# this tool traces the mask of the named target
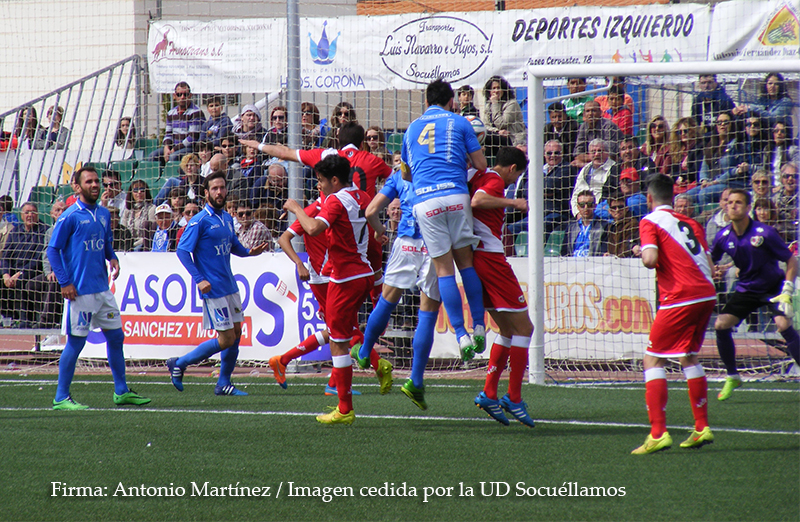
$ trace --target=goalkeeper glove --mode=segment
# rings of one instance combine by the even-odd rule
[[[782,290],[781,294],[769,300],[777,304],[780,311],[786,316],[791,319],[794,314],[792,303],[792,297],[795,289],[793,281],[785,281]]]

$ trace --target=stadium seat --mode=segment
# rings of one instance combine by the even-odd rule
[[[104,162],[88,162],[83,164],[83,167],[88,167],[90,166],[94,168],[97,172],[99,176],[102,176],[102,174],[108,167],[106,163]]]
[[[179,177],[181,176],[182,172],[180,168],[180,161],[168,161],[164,169],[163,176],[165,180],[167,179]]]
[[[55,194],[56,198],[66,201],[69,196],[73,195],[74,191],[71,184],[63,184],[58,186]]]
[[[551,232],[544,249],[544,255],[547,257],[559,257],[561,254],[561,249],[563,242],[565,234],[565,230],[555,230]]]
[[[29,201],[36,203],[40,206],[45,205],[50,206],[54,200],[56,192],[56,188],[53,186],[37,186],[32,188],[28,198]]]
[[[136,143],[136,149],[143,150],[143,157],[148,157],[154,151],[162,147],[158,139],[152,138],[139,138]]]
[[[124,184],[132,180],[134,173],[138,163],[137,160],[126,160],[114,162],[109,165],[109,170],[114,170],[120,173],[120,181]]]
[[[398,152],[401,150],[404,133],[400,132],[401,133],[394,133],[387,137],[386,142],[386,146],[387,150],[391,153]]]
[[[142,180],[146,182],[151,189],[156,188],[160,188],[161,166],[159,162],[145,161],[140,161],[138,164],[132,180]]]
[[[514,242],[515,255],[519,257],[524,257],[528,256],[528,232],[521,232],[516,235]]]

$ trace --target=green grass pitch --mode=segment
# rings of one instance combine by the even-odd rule
[[[710,383],[709,415],[716,443],[697,450],[679,449],[692,423],[685,383],[671,383],[667,419],[675,445],[668,451],[642,457],[628,454],[643,441],[648,431],[643,384],[523,386],[523,396],[537,425],[533,430],[518,423],[503,427],[472,405],[482,381],[432,379],[427,382],[428,412],[419,411],[395,386],[390,395],[380,396],[375,381],[357,375],[355,387],[364,393],[354,398],[357,417],[353,426],[320,426],[313,417],[337,400],[323,395],[324,380],[289,377],[289,389],[281,390],[271,379],[241,376],[236,382],[250,397],[215,397],[211,379],[186,376],[186,392],[179,393],[163,378],[129,374],[129,385],[154,401],[146,407],[114,407],[110,376],[77,376],[72,396],[93,408],[79,412],[51,411],[56,376],[0,375],[0,414],[4,455],[0,464],[0,520],[243,521],[343,520],[454,521],[489,520],[683,520],[800,520],[800,386],[796,383],[748,383],[723,404],[715,399],[722,383]]]

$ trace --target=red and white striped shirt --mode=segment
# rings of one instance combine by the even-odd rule
[[[505,209],[501,208],[483,209],[473,208],[474,233],[480,238],[480,242],[476,248],[478,250],[503,253],[502,231]],[[480,191],[494,197],[503,198],[505,191],[505,183],[497,172],[487,170],[475,172],[469,183],[471,198],[475,193]]]
[[[332,282],[339,283],[373,275],[373,270],[367,258],[367,248],[370,231],[365,217],[365,211],[371,200],[365,192],[351,186],[340,190],[334,194],[327,196],[319,213],[315,218],[324,222],[329,226],[326,232],[328,239],[328,264],[331,268],[330,278]]]

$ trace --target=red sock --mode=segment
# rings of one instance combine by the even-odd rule
[[[350,342],[350,346],[351,348],[357,344],[362,343],[364,339],[364,335],[359,328],[354,328],[352,334],[353,336]]]
[[[305,339],[296,347],[289,350],[282,355],[280,360],[281,364],[286,365],[293,360],[309,353],[319,348],[321,342],[317,338],[318,331]]]
[[[373,349],[370,353],[370,363],[373,369],[377,372],[378,370],[378,365],[380,358],[380,357],[376,350]]]
[[[382,283],[378,283],[380,284],[375,284],[373,288],[370,293],[371,301],[372,299],[373,308],[376,307],[379,300],[382,294]]]
[[[521,387],[526,374],[528,363],[528,348],[530,344],[530,337],[518,336],[513,336],[509,353],[509,384],[508,393],[511,401],[517,403],[522,400],[521,393]]]
[[[344,414],[348,413],[353,409],[351,389],[352,383],[352,366],[339,368],[334,367],[332,372],[336,385],[339,402],[338,406],[340,413]]]
[[[651,424],[651,436],[654,438],[660,438],[666,430],[666,415],[665,410],[668,398],[668,391],[667,387],[666,374],[664,368],[652,368],[645,371],[646,391],[646,396],[645,396],[649,419]]]
[[[331,372],[331,374],[329,378],[328,385],[329,386],[332,388],[336,388],[336,382],[335,377],[333,372]]]
[[[503,371],[506,367],[509,354],[509,348],[506,344],[510,345],[510,339],[499,336],[495,337],[495,341],[491,348],[485,383],[483,390],[487,397],[497,401],[497,392],[499,381]]]
[[[699,432],[708,427],[707,400],[707,380],[702,365],[695,366],[684,368],[684,373],[687,379],[689,398],[695,422],[695,430]]]

